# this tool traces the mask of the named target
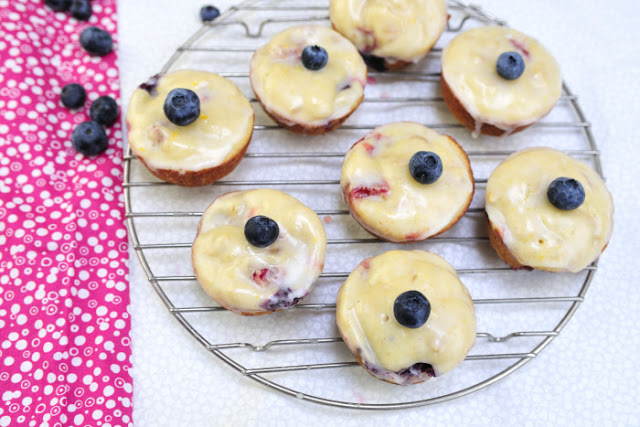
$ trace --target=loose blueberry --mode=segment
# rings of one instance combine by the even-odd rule
[[[301,55],[302,63],[306,69],[316,71],[322,69],[327,64],[328,60],[328,55],[327,51],[323,48],[316,45],[310,46],[305,47],[302,52],[302,57]]]
[[[107,136],[103,128],[97,123],[93,121],[87,121],[78,125],[74,130],[71,138],[72,146],[80,153],[87,156],[94,156],[99,154],[106,150],[107,146]]]
[[[83,106],[86,100],[86,92],[83,87],[79,84],[75,83],[71,83],[64,86],[61,93],[61,101],[64,106],[71,109],[79,108]]]
[[[104,56],[110,53],[113,49],[113,41],[111,35],[106,31],[97,27],[91,26],[93,27],[88,27],[81,33],[80,40],[80,44],[86,51],[92,55],[100,56]]]
[[[584,202],[586,195],[583,187],[580,182],[574,179],[565,177],[561,177],[554,180],[549,186],[547,192],[548,199],[556,208],[563,210],[572,210],[578,208]]]
[[[393,305],[394,316],[398,322],[403,326],[414,329],[418,328],[425,324],[430,315],[431,309],[430,303],[424,295],[418,291],[407,291],[397,297]]]
[[[71,4],[71,0],[44,0],[45,5],[55,11],[68,11]]]
[[[244,231],[245,237],[250,244],[256,247],[264,248],[269,246],[275,242],[279,235],[279,228],[277,223],[273,219],[260,215],[250,218],[245,225]]]
[[[215,20],[220,14],[219,10],[215,7],[211,5],[204,5],[200,10],[200,17],[203,22],[207,22]]]
[[[74,0],[69,10],[71,15],[78,20],[83,21],[87,21],[91,17],[92,13],[91,3],[87,0]]]
[[[412,156],[409,163],[409,170],[412,177],[420,184],[430,184],[435,182],[442,175],[443,169],[442,161],[436,153],[423,151],[419,151]]]
[[[188,89],[181,88],[177,88],[170,91],[165,100],[163,109],[166,116],[172,123],[178,126],[186,126],[194,122],[200,116],[200,101],[196,93]]]
[[[497,61],[496,66],[497,73],[503,78],[507,80],[514,80],[518,78],[523,74],[525,67],[525,63],[521,55],[516,52],[505,52],[500,55]]]
[[[103,126],[108,127],[112,126],[117,121],[119,110],[116,102],[111,96],[102,96],[95,100],[90,107],[90,115],[93,120]]]

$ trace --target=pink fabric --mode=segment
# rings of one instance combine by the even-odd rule
[[[122,194],[122,129],[119,123],[108,130],[109,150],[93,159],[76,153],[70,142],[71,133],[77,124],[87,120],[91,101],[104,94],[118,99],[119,90],[116,52],[102,58],[89,56],[79,45],[79,33],[90,24],[109,30],[116,42],[116,0],[92,1],[93,15],[89,23],[79,22],[66,13],[56,13],[45,7],[43,0],[0,0],[0,425],[59,426],[79,425],[110,426],[131,424],[130,328],[128,282],[128,254]],[[63,85],[78,81],[87,91],[89,100],[80,111],[69,111],[60,104],[59,95]]]

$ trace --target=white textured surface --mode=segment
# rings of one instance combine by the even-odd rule
[[[634,56],[637,40],[636,23],[640,8],[635,1],[621,1],[604,9],[600,2],[538,0],[535,4],[522,0],[484,0],[482,5],[518,29],[533,35],[552,51],[560,63],[566,80],[578,95],[602,154],[603,168],[616,205],[614,238],[601,260],[599,270],[584,302],[560,336],[535,360],[495,385],[452,402],[410,410],[375,413],[344,410],[297,401],[244,378],[206,352],[171,316],[148,284],[133,254],[131,263],[134,370],[134,421],[141,425],[282,424],[300,423],[304,420],[319,424],[329,419],[346,425],[411,423],[454,424],[635,424],[640,416],[636,400],[639,376],[635,361],[640,344],[640,337],[637,332],[639,295],[636,285],[640,277],[633,265],[639,249],[636,215],[640,206],[632,190],[637,187],[637,144],[631,126],[640,115],[638,104],[640,62]],[[184,41],[198,25],[199,1],[138,0],[119,2],[120,22],[120,64],[124,99],[128,98],[134,87],[161,68],[175,47]],[[395,388],[382,387],[382,392],[395,393]],[[220,0],[221,9],[233,2]]]

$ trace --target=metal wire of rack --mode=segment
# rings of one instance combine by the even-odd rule
[[[127,222],[133,246],[147,278],[170,312],[198,342],[214,355],[245,376],[275,390],[306,401],[345,408],[374,409],[393,409],[414,407],[442,402],[469,394],[502,379],[536,357],[561,331],[584,299],[597,268],[596,262],[577,275],[550,275],[546,273],[514,272],[499,262],[488,246],[488,238],[477,225],[483,221],[482,191],[477,191],[471,208],[465,216],[471,226],[411,246],[454,253],[476,244],[472,251],[482,251],[481,266],[456,266],[464,282],[477,280],[477,293],[489,293],[484,283],[495,282],[507,292],[499,296],[473,297],[476,308],[487,307],[492,311],[478,313],[479,325],[499,307],[516,307],[519,317],[532,316],[531,309],[541,317],[554,319],[554,326],[540,328],[537,320],[532,327],[501,333],[478,332],[476,340],[490,351],[469,355],[463,365],[477,360],[497,363],[479,369],[472,383],[456,383],[454,389],[447,390],[448,373],[433,393],[428,383],[394,399],[386,393],[370,402],[303,391],[291,385],[283,375],[307,375],[311,372],[345,370],[369,387],[376,387],[379,381],[371,379],[361,370],[350,369],[358,364],[341,349],[332,347],[327,353],[343,360],[296,364],[297,358],[278,353],[274,366],[258,359],[258,366],[248,367],[236,351],[245,350],[255,354],[264,354],[281,349],[290,349],[294,352],[341,345],[341,337],[320,335],[332,326],[324,324],[318,332],[312,328],[310,337],[273,339],[257,344],[267,329],[260,329],[246,339],[222,341],[214,334],[214,339],[208,337],[207,328],[191,315],[226,316],[222,307],[208,304],[178,304],[185,294],[200,292],[194,276],[177,267],[178,274],[159,273],[176,252],[191,249],[191,242],[172,239],[165,242],[157,227],[186,228],[184,240],[195,235],[195,223],[202,214],[202,209],[174,209],[138,210],[135,201],[143,199],[162,199],[176,187],[153,179],[128,148],[124,160],[124,192]],[[408,106],[422,117],[425,111],[441,110],[422,124],[454,134],[466,149],[474,169],[489,171],[507,155],[536,140],[576,140],[561,149],[570,155],[587,159],[602,176],[598,149],[577,98],[564,83],[560,106],[553,110],[566,110],[542,121],[520,135],[499,142],[470,140],[469,133],[447,113],[438,87],[439,69],[412,67],[406,71],[369,74],[377,83],[373,94],[367,93],[361,109],[369,107],[374,111],[362,119]],[[249,0],[227,10],[214,23],[206,23],[175,52],[160,72],[167,72],[188,54],[229,56],[250,54],[264,42],[269,28],[314,21],[328,22],[327,7],[300,5],[285,1]],[[285,151],[255,150],[255,141],[237,171],[250,161],[275,162],[276,167],[304,162],[327,162],[328,171],[337,171],[345,150],[336,150],[335,140],[320,145],[320,151],[300,147],[301,136],[289,134],[260,114],[257,106],[253,141],[269,140],[268,148],[280,147],[273,137],[292,140],[296,148]],[[283,188],[287,191],[303,191],[312,200],[321,192],[338,193],[339,180],[325,174],[317,178],[295,172],[271,179],[247,179],[250,174],[239,172],[217,182],[203,194],[190,189],[189,200],[213,200],[210,191],[220,194],[228,189],[259,186]],[[336,221],[336,235],[328,239],[328,254],[335,252],[342,256],[343,248],[356,256],[371,249],[380,252],[396,246],[355,231],[347,209],[329,197],[329,203],[315,209],[327,225]],[[350,272],[325,268],[315,288],[322,287],[326,281],[324,300],[301,303],[289,311],[294,315],[329,313],[319,321],[330,324],[335,308],[335,290]],[[451,15],[446,33],[449,37],[471,25],[507,25],[495,16],[462,0],[449,0]],[[383,123],[362,123],[351,119],[332,134],[351,143],[358,139],[347,135],[361,135]],[[233,28],[244,34],[223,45],[209,44],[205,36]],[[390,96],[385,87],[395,93],[395,83],[415,86],[426,83],[430,92],[421,97],[413,89],[406,95]],[[248,71],[236,70],[212,70],[225,77],[237,80],[249,95]],[[558,286],[546,286],[550,293],[538,295],[537,290],[514,285],[523,282],[561,282]],[[436,64],[442,48],[436,47],[429,55],[431,64]],[[520,340],[519,351],[503,350],[505,344]],[[278,313],[269,322],[292,322],[291,318]],[[310,380],[326,383],[336,377],[321,376]],[[172,283],[180,287],[177,296],[170,296]],[[477,178],[475,188],[482,188],[487,179]],[[198,64],[197,58],[187,60],[185,66]],[[257,15],[266,15],[252,25],[250,20]],[[514,287],[524,294],[513,297]],[[207,317],[208,322],[220,321],[218,317]],[[158,251],[168,251],[168,255],[155,256]],[[239,317],[224,322],[244,322]],[[253,105],[257,105],[254,97],[248,96]],[[146,228],[152,231],[141,238]]]

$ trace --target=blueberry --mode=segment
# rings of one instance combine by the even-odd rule
[[[547,191],[548,200],[557,208],[563,210],[572,210],[578,208],[585,201],[585,192],[583,187],[580,182],[574,179],[565,177],[559,177],[550,184]]]
[[[412,156],[409,163],[409,170],[411,175],[418,183],[425,184],[430,184],[438,180],[438,178],[442,175],[443,169],[442,161],[436,153],[423,151],[419,151]]]
[[[165,100],[164,107],[164,112],[169,121],[178,126],[186,126],[194,122],[200,116],[200,101],[196,93],[188,89],[181,88],[177,88],[170,91]]]
[[[93,121],[87,121],[78,125],[74,130],[72,134],[71,141],[74,148],[80,153],[87,156],[94,156],[99,154],[106,150],[107,146],[107,136],[103,128],[97,123]]]
[[[299,297],[292,297],[292,291],[290,287],[286,289],[280,289],[271,297],[267,300],[262,303],[261,306],[264,309],[268,311],[274,311],[280,309],[285,309],[294,306],[303,298]]]
[[[83,106],[86,100],[86,92],[83,87],[79,84],[75,83],[71,83],[64,86],[61,93],[61,101],[64,106],[71,109],[79,108]]]
[[[113,50],[113,41],[111,35],[106,31],[97,27],[91,26],[82,31],[80,38],[80,43],[85,50],[92,55],[101,56],[105,56]]]
[[[394,316],[400,325],[414,329],[418,328],[425,324],[430,315],[431,309],[430,303],[424,295],[418,291],[411,290],[403,293],[396,298],[393,308]]]
[[[112,126],[117,121],[119,110],[116,102],[111,96],[102,96],[93,102],[90,108],[90,113],[91,119],[103,126],[108,127]]]
[[[503,78],[507,80],[514,80],[518,78],[523,74],[525,67],[525,63],[521,55],[516,52],[505,52],[500,55],[497,61],[496,66],[497,73]]]
[[[245,237],[250,244],[256,247],[264,248],[269,246],[275,242],[279,235],[279,228],[277,223],[273,219],[260,215],[250,218],[245,225],[244,231]]]
[[[436,377],[434,369],[432,365],[428,363],[419,362],[410,366],[410,367],[397,372],[397,374],[403,377],[407,377],[411,378],[427,376],[432,377]]]
[[[364,61],[369,67],[377,71],[383,72],[388,70],[388,68],[385,59],[381,57],[373,55],[361,54]]]
[[[200,17],[203,22],[207,22],[215,20],[220,14],[219,10],[215,7],[211,5],[204,5],[200,10]]]
[[[90,18],[92,14],[91,3],[87,0],[74,0],[69,10],[71,15],[78,20],[82,21],[86,21]]]
[[[71,0],[44,0],[45,5],[55,11],[68,11],[71,4]]]
[[[328,55],[327,51],[323,48],[316,45],[310,46],[305,47],[302,52],[302,57],[301,55],[302,63],[306,69],[316,71],[322,69],[327,64],[328,60]]]
[[[158,82],[162,76],[161,74],[157,74],[153,76],[147,81],[148,82],[143,83],[138,87],[148,92],[150,94],[149,95],[153,96],[157,95],[157,88]]]

